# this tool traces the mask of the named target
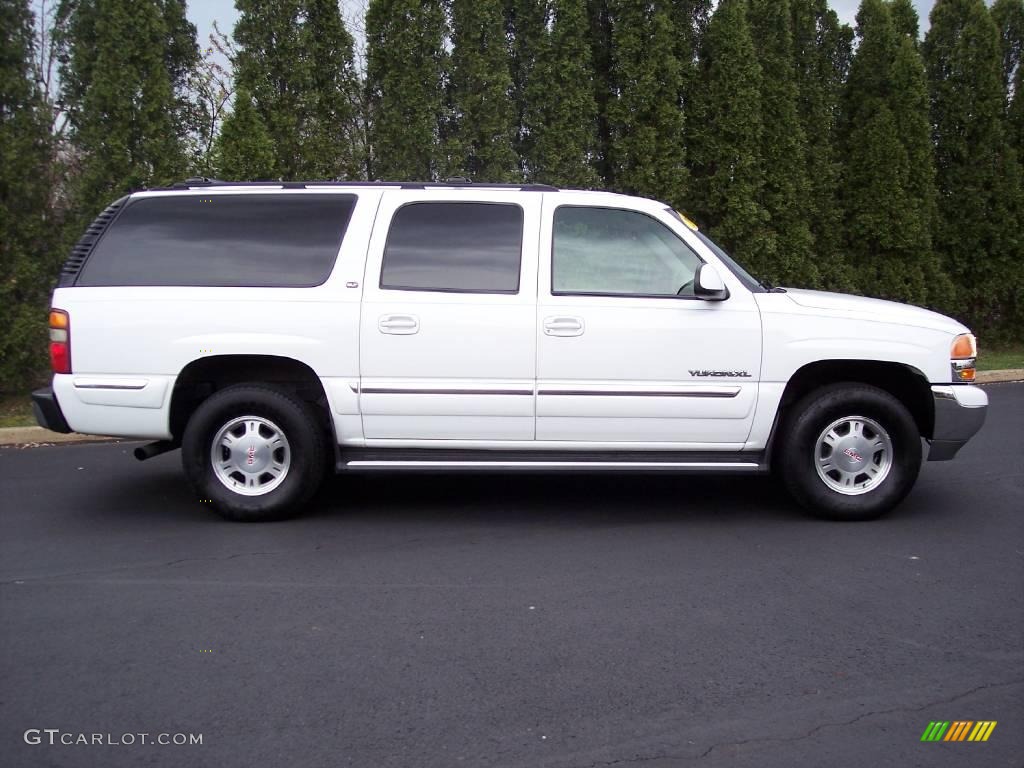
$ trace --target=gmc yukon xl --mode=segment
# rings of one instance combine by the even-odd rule
[[[796,500],[812,513],[834,519],[868,519],[890,510],[912,489],[922,460],[949,460],[983,424],[988,398],[973,382],[976,340],[960,322],[924,309],[870,298],[768,286],[758,282],[685,217],[659,202],[609,193],[466,183],[227,183],[194,178],[173,188],[138,192],[113,203],[91,225],[65,263],[49,314],[53,386],[33,393],[38,422],[49,429],[153,440],[134,451],[140,459],[180,447],[185,474],[199,495],[232,520],[265,520],[295,513],[312,498],[327,471],[593,471],[777,473]]]

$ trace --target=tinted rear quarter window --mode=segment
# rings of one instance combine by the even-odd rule
[[[154,197],[131,201],[103,236],[85,264],[76,284],[82,286],[177,286],[308,287],[322,284],[330,275],[357,197],[353,195],[321,194],[289,194],[227,195]]]
[[[424,202],[407,204],[394,213],[385,248],[380,285],[382,289],[516,294],[519,290],[524,214],[520,206],[512,204],[468,202]]]

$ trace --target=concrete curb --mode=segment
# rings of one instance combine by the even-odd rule
[[[976,380],[978,384],[1024,381],[1024,369],[1005,369],[1007,370],[981,371],[976,374]]]
[[[34,447],[57,444],[70,443],[109,442],[126,439],[121,438],[73,433],[57,433],[36,426],[28,427],[0,428],[0,446]]]
[[[73,443],[106,442],[122,440],[131,440],[131,438],[119,438],[73,433],[65,434],[52,432],[37,426],[30,427],[0,428],[0,446],[10,446],[33,447],[56,444]],[[977,384],[986,384],[1024,381],[1024,368],[979,372],[977,376]]]

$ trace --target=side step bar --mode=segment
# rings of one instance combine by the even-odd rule
[[[642,472],[763,473],[768,470],[764,455],[759,453],[740,454],[633,452],[601,452],[495,451],[411,450],[374,450],[343,451],[337,465],[338,472],[407,471],[467,472],[505,472],[509,471],[532,472]]]
[[[507,462],[489,461],[367,461],[353,460],[344,462],[344,471],[401,470],[453,471],[590,471],[648,471],[747,472],[760,472],[765,470],[757,462],[577,462],[565,461],[555,462],[533,461]]]

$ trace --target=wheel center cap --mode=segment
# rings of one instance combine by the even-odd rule
[[[843,452],[852,462],[858,464],[863,463],[864,459],[853,447],[846,447]]]
[[[270,457],[270,453],[265,442],[261,441],[244,440],[237,450],[236,465],[245,472],[255,474],[260,473],[267,467]]]
[[[853,436],[848,436],[837,445],[834,455],[837,466],[845,471],[858,473],[864,469],[870,457],[863,441]]]

